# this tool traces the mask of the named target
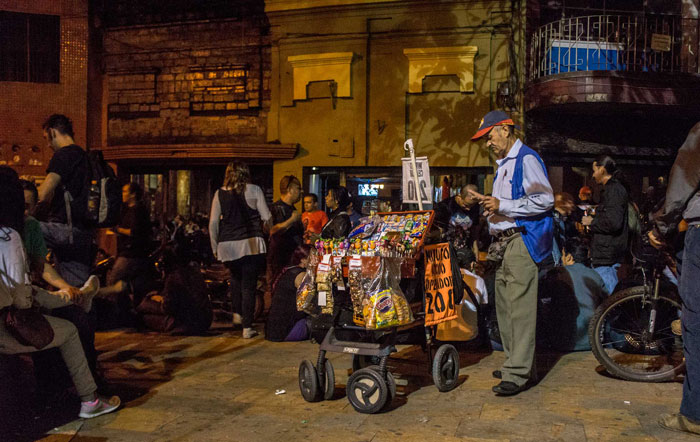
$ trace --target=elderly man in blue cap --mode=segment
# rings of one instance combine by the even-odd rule
[[[495,241],[489,249],[489,259],[500,262],[497,269],[495,286],[497,318],[506,359],[501,369],[493,372],[493,376],[503,380],[492,389],[497,395],[506,396],[516,395],[529,387],[536,376],[534,367],[538,280],[538,265],[552,254],[553,228],[551,212],[554,199],[544,163],[538,154],[516,137],[514,130],[517,126],[505,112],[497,110],[486,114],[472,140],[477,140],[485,136],[487,146],[495,155],[498,168],[494,179],[492,197],[472,192],[484,208],[489,222],[489,230]]]

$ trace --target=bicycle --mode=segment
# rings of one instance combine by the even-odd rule
[[[661,382],[673,380],[685,370],[682,340],[681,336],[673,333],[672,322],[680,318],[681,302],[676,287],[662,279],[669,255],[652,247],[645,234],[633,243],[632,252],[636,270],[640,271],[642,279],[641,285],[625,288],[614,293],[598,307],[589,324],[588,333],[592,351],[596,358],[611,375],[625,380],[641,382]]]

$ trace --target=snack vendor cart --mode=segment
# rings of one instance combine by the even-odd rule
[[[297,308],[313,315],[333,315],[332,325],[321,342],[316,364],[304,359],[299,366],[299,385],[302,396],[309,402],[331,399],[335,390],[335,376],[332,364],[326,357],[327,352],[351,354],[353,358],[353,372],[347,382],[346,391],[349,402],[360,413],[376,413],[392,402],[396,392],[394,377],[387,369],[387,360],[396,350],[397,339],[408,334],[416,340],[405,343],[420,345],[426,350],[434,383],[440,391],[449,391],[457,387],[459,371],[459,353],[451,344],[442,344],[433,352],[433,339],[436,324],[455,318],[455,295],[463,286],[451,277],[454,269],[450,262],[448,244],[424,245],[424,240],[432,225],[433,211],[423,211],[380,213],[352,231],[347,239],[319,241],[316,245],[316,262],[309,266],[305,280],[297,294]]]

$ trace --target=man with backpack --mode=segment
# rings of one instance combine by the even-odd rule
[[[90,226],[86,221],[90,184],[90,167],[87,152],[75,143],[73,138],[74,134],[71,120],[64,115],[54,114],[43,123],[44,136],[54,153],[47,168],[47,176],[38,189],[39,197],[38,215],[42,221],[41,228],[47,245],[53,252],[57,269],[64,280],[73,286],[80,287],[89,277],[96,251],[94,226]]]

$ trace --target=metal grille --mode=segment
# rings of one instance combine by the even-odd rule
[[[608,70],[646,72],[685,72],[681,57],[682,31],[682,18],[678,16],[598,15],[581,17],[567,18],[541,26],[532,37],[529,76],[531,80],[550,75],[576,71]],[[697,27],[697,20],[693,20],[693,26]]]

